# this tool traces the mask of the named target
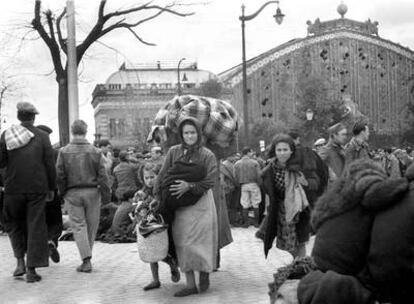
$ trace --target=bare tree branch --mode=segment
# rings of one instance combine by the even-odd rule
[[[36,0],[35,5],[34,18],[32,21],[32,27],[37,31],[48,47],[50,51],[52,58],[53,63],[57,76],[58,77],[62,76],[64,72],[61,61],[59,47],[56,42],[51,39],[47,33],[41,22],[41,16],[40,12],[41,8],[41,0]]]
[[[130,9],[113,12],[103,16],[104,20],[106,21],[114,17],[123,15],[127,15],[133,12],[135,12],[143,9],[153,2],[154,1],[150,1],[144,4]],[[106,2],[106,0],[102,0],[102,2]]]
[[[126,28],[142,43],[150,46],[155,46],[156,44],[144,41],[135,31],[130,28]]]
[[[62,50],[66,55],[67,53],[67,47],[66,42],[62,35],[61,26],[61,21],[64,16],[66,13],[66,8],[64,8],[64,9],[61,14],[60,14],[56,20],[56,25],[58,38],[59,44]]]

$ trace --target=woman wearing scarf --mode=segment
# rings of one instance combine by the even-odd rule
[[[269,153],[270,163],[262,170],[263,184],[266,193],[269,195],[270,203],[268,211],[268,220],[265,228],[264,245],[265,255],[267,256],[269,250],[272,246],[275,237],[277,237],[276,245],[279,249],[287,251],[295,257],[300,257],[306,255],[305,244],[309,239],[310,231],[310,207],[313,203],[312,199],[319,187],[319,179],[315,169],[295,154],[295,145],[292,138],[286,134],[279,134],[274,137]]]
[[[165,161],[158,176],[156,190],[158,197],[161,193],[163,181],[173,167],[179,162],[185,162],[198,165],[201,171],[206,171],[205,177],[196,182],[190,182],[178,178],[169,188],[170,194],[178,199],[190,193],[199,198],[190,205],[186,204],[175,209],[175,214],[172,224],[172,233],[180,269],[185,273],[187,284],[185,288],[175,293],[174,296],[181,297],[206,291],[209,287],[209,274],[216,267],[216,259],[218,239],[217,217],[212,190],[214,185],[217,172],[217,165],[215,156],[210,150],[202,146],[202,134],[197,120],[193,118],[184,118],[178,127],[180,138],[182,143],[171,147],[166,156]],[[195,281],[195,271],[200,271],[200,280],[198,290]]]

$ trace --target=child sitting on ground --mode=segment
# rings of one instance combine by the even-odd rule
[[[134,199],[134,203],[138,205],[135,210],[135,216],[137,217],[138,225],[142,220],[147,222],[157,216],[151,208],[150,204],[153,199],[153,194],[152,194],[154,183],[160,168],[156,165],[151,163],[147,163],[142,167],[140,172],[141,178],[144,183],[144,187],[135,194]],[[160,288],[161,284],[159,278],[158,263],[150,263],[150,266],[153,278],[152,282],[143,288],[145,291],[153,289]],[[179,273],[176,259],[169,255],[162,261],[169,265],[171,272],[171,280],[174,282],[178,282],[180,279],[180,273]]]

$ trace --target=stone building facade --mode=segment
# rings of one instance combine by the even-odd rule
[[[292,40],[252,59],[247,61],[247,82],[249,123],[252,124],[262,117],[283,120],[297,110],[297,85],[300,77],[318,76],[325,80],[334,94],[333,98],[342,99],[349,96],[361,112],[368,117],[375,131],[381,134],[392,134],[400,130],[402,117],[406,114],[407,103],[414,101],[414,93],[411,89],[414,72],[414,52],[409,49],[391,41],[381,38],[378,34],[378,22],[372,22],[369,18],[365,23],[344,18],[348,7],[342,4],[338,7],[339,19],[323,22],[317,19],[313,22],[308,21],[308,34],[306,38]],[[239,65],[219,74],[220,80],[233,90],[233,104],[240,114],[243,110],[242,89],[242,67]]]
[[[122,64],[119,70],[110,75],[104,84],[97,84],[92,94],[93,98],[92,103],[94,109],[95,125],[95,138],[100,139],[109,139],[112,145],[123,148],[131,146],[141,147],[145,146],[145,142],[156,113],[169,100],[177,94],[178,78],[177,61],[158,61],[153,63],[142,63],[134,65]],[[198,69],[196,62],[183,61],[180,67],[180,85],[182,94],[199,94],[200,84],[217,76],[208,71]]]

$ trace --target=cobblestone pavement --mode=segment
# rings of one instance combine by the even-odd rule
[[[0,304],[35,304],[58,303],[79,304],[146,303],[150,304],[185,303],[209,304],[222,303],[269,303],[267,283],[272,281],[272,275],[277,268],[290,262],[292,258],[288,253],[274,249],[270,252],[268,260],[264,259],[262,242],[254,237],[255,229],[251,227],[247,229],[239,228],[232,228],[234,242],[222,250],[221,269],[210,276],[211,285],[209,290],[204,294],[191,296],[184,298],[174,298],[172,294],[184,286],[185,278],[177,283],[171,283],[169,269],[166,264],[160,263],[160,277],[162,285],[160,289],[144,292],[142,287],[151,281],[150,265],[140,262],[135,243],[125,244],[108,244],[97,242],[94,248],[93,262],[94,270],[91,274],[78,273],[74,270],[80,263],[76,246],[74,242],[60,242],[59,249],[61,256],[61,261],[58,265],[51,262],[50,267],[37,270],[44,277],[40,283],[28,284],[22,279],[14,279],[11,274],[15,266],[15,262],[7,236],[0,236]]]

